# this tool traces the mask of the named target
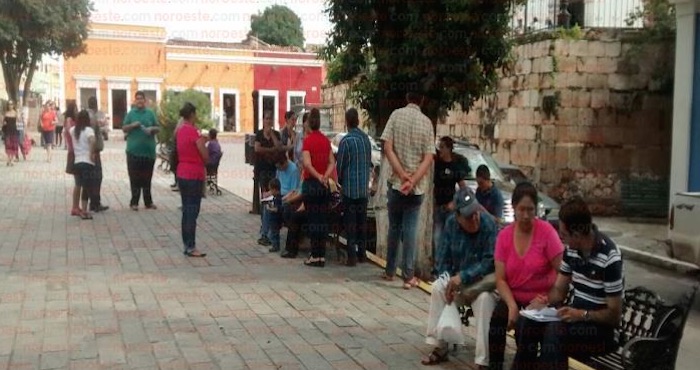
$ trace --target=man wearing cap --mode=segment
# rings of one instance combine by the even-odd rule
[[[494,253],[497,231],[497,227],[492,217],[483,212],[472,190],[466,187],[458,191],[454,198],[455,210],[446,220],[438,251],[436,266],[438,272],[441,276],[445,274],[450,277],[448,284],[433,284],[426,342],[437,347],[421,362],[425,365],[432,365],[446,361],[448,357],[448,344],[437,337],[437,323],[444,308],[453,302],[458,306],[471,305],[476,321],[476,339],[475,362],[481,370],[488,368],[489,363],[488,352],[489,324],[496,301],[494,296],[495,282],[493,278],[494,268]]]

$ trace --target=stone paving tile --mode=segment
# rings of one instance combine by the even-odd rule
[[[88,222],[68,215],[72,179],[63,173],[65,151],[57,150],[54,163],[42,162],[42,153],[36,147],[31,161],[0,169],[0,369],[374,369],[423,369],[418,360],[431,349],[422,343],[429,299],[422,291],[403,291],[399,285],[376,280],[380,269],[368,263],[351,269],[332,262],[324,269],[305,269],[300,260],[285,260],[256,244],[259,216],[249,215],[250,203],[231,194],[204,199],[198,227],[198,245],[210,255],[204,259],[187,259],[181,253],[179,194],[168,189],[172,177],[157,171],[153,181],[153,196],[159,210],[128,210],[129,187],[123,152],[124,142],[110,140],[103,158],[105,173],[102,199],[112,208]],[[472,368],[473,346],[467,346],[440,368]]]

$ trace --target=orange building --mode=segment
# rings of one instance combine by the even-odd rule
[[[263,65],[297,66],[301,68],[323,70],[323,62],[315,58],[315,53],[302,52],[293,48],[268,45],[252,37],[240,43],[205,42],[176,39],[168,40],[165,28],[156,27],[93,23],[84,54],[74,58],[62,60],[61,75],[63,89],[61,107],[66,106],[67,101],[75,101],[80,109],[87,107],[87,101],[90,96],[96,97],[101,110],[106,111],[113,129],[119,128],[136,91],[141,89],[153,104],[157,104],[166,90],[181,91],[192,88],[208,94],[212,104],[212,114],[217,120],[219,130],[224,131],[225,122],[233,123],[227,130],[239,132],[253,132],[253,110],[252,93],[255,86],[255,67]],[[307,100],[314,95],[310,91],[320,91],[322,79],[305,86],[310,92],[307,96]],[[284,58],[274,58],[259,56],[260,51],[278,52]],[[277,97],[287,96],[287,90],[280,90]],[[296,86],[285,87],[279,89],[299,90]],[[283,109],[285,105],[278,101],[276,105]]]

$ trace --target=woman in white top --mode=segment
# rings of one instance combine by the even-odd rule
[[[94,131],[90,125],[90,118],[89,113],[85,110],[81,110],[78,115],[75,126],[71,127],[69,131],[73,150],[75,156],[74,167],[75,185],[78,191],[82,190],[81,205],[79,212],[79,216],[83,219],[93,219],[87,208],[88,202],[88,196],[94,199],[96,186],[95,165],[95,157],[96,153],[95,146],[95,135]]]

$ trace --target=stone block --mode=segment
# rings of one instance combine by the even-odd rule
[[[532,71],[532,59],[520,59],[516,64],[515,69],[515,73],[518,75],[526,75],[531,73]]]
[[[577,108],[586,108],[590,106],[591,102],[591,93],[587,91],[583,90],[579,90],[577,91],[573,91],[573,106]]]
[[[596,89],[591,92],[591,97],[590,108],[602,108],[608,106],[610,98],[610,91],[607,89]]]
[[[560,109],[563,108],[568,108],[573,107],[574,104],[573,99],[573,91],[572,91],[568,89],[564,89],[559,91],[560,95]]]
[[[607,74],[613,73],[617,72],[618,64],[618,59],[610,57],[601,57],[597,59],[596,69],[594,69],[594,73]]]
[[[567,107],[565,108],[559,108],[558,114],[559,118],[557,122],[557,126],[563,126],[576,124],[578,112],[578,108],[573,108]]]
[[[556,60],[556,68],[557,72],[566,72],[564,73],[576,72],[578,60],[578,57],[562,56],[553,56]]]
[[[529,108],[533,108],[541,106],[540,105],[540,94],[538,90],[528,90],[527,97],[527,99],[524,106]]]
[[[617,126],[617,114],[614,108],[608,106],[603,108],[593,109],[594,117],[594,126],[602,127],[613,126]]]
[[[534,110],[535,109],[532,108],[528,109],[521,109],[518,113],[518,117],[517,124],[520,125],[533,125],[534,123]]]
[[[511,92],[503,91],[505,92],[499,92],[495,95],[497,95],[497,103],[496,105],[497,109],[504,109],[508,108],[509,103],[511,94]]]
[[[565,57],[569,56],[570,50],[569,52],[570,46],[570,41],[565,40],[561,39],[556,39],[553,43],[554,48],[550,51],[550,55],[555,55]]]
[[[571,42],[570,47],[570,55],[573,56],[588,56],[589,54],[589,41],[582,40],[579,40]]]
[[[576,71],[580,73],[595,73],[596,67],[597,61],[598,63],[598,58],[590,56],[582,57],[577,58],[577,66]]]
[[[644,76],[637,75],[629,76],[631,75],[611,74],[608,78],[608,84],[611,90],[621,91],[625,91],[641,89],[645,86],[645,82]]]
[[[607,57],[611,57],[616,58],[620,56],[622,48],[621,43],[620,41],[614,41],[612,42],[607,42],[605,45],[605,56]]]
[[[506,114],[506,124],[509,125],[515,125],[517,124],[518,108],[511,107],[507,109]]]
[[[590,56],[597,57],[601,57],[605,56],[606,52],[606,47],[605,43],[598,41],[590,41],[588,44],[588,55]]]
[[[593,125],[594,121],[594,113],[593,109],[589,108],[578,108],[576,124],[580,125],[589,126]]]
[[[581,89],[585,87],[586,85],[586,74],[580,73],[569,73],[571,74],[567,74],[567,81],[566,86],[572,88],[577,88]]]
[[[518,125],[517,128],[516,139],[521,140],[532,140],[534,141],[537,135],[537,127],[532,125]]]
[[[551,89],[555,87],[555,75],[551,74],[542,74],[541,77],[539,85],[540,89]]]
[[[553,67],[553,57],[549,56],[544,56],[546,57],[541,57],[533,59],[533,63],[532,70],[533,73],[548,73],[553,72],[554,68]]]
[[[586,82],[585,87],[591,89],[596,89],[607,88],[608,84],[608,76],[604,74],[587,74],[586,77]]]
[[[557,128],[555,126],[551,125],[542,125],[541,128],[541,141],[544,142],[555,142],[557,138],[556,135]]]

